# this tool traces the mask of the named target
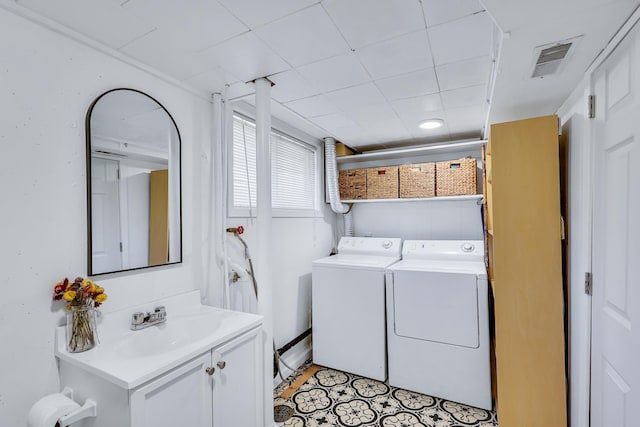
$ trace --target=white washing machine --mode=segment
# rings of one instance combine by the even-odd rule
[[[312,306],[313,360],[316,364],[383,381],[386,375],[385,269],[400,259],[401,251],[401,238],[343,237],[339,242],[337,254],[314,261],[312,265]]]
[[[488,299],[488,290],[483,241],[412,241],[404,241],[401,261],[387,268],[387,295],[388,372],[390,385],[485,409],[492,409]]]

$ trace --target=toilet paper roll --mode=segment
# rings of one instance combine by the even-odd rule
[[[55,427],[58,420],[63,416],[79,409],[80,405],[68,397],[60,393],[54,393],[46,396],[37,401],[30,409],[28,417],[28,427]]]

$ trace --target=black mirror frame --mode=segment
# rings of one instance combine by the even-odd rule
[[[178,127],[173,117],[163,105],[153,97],[139,90],[125,87],[111,89],[98,96],[91,104],[88,109],[85,119],[85,146],[86,154],[85,158],[87,218],[87,276],[91,277],[104,275],[166,266],[171,265],[179,264],[183,262],[183,236],[182,213],[182,189],[183,185],[182,168],[182,138]],[[106,95],[113,92],[125,90],[138,93],[152,100],[164,110],[170,119],[176,130],[178,137],[179,145],[178,150],[180,159],[178,163],[179,175],[179,204],[178,208],[180,236],[180,244],[179,261],[169,262],[164,264],[103,272],[97,273],[93,273],[92,246],[92,204],[91,193],[92,189],[91,184],[91,119],[94,108],[98,101]]]

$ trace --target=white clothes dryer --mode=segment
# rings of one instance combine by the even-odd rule
[[[312,304],[313,360],[315,364],[321,365],[382,381],[386,380],[386,331],[385,308],[385,269],[400,259],[401,249],[401,238],[343,237],[339,242],[337,254],[314,261],[312,265]]]
[[[387,319],[389,384],[398,387],[485,409],[492,409],[488,296],[488,290],[483,241],[414,241],[404,241],[401,261],[387,268]]]

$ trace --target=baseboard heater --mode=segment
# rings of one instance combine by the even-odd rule
[[[279,349],[277,351],[280,356],[297,344],[305,338],[310,335],[311,335],[312,329],[313,328],[309,328],[301,334],[290,341]]]
[[[312,328],[308,328],[308,329],[277,350],[278,356],[281,356],[312,333]],[[274,379],[277,374],[279,370],[279,367],[274,353],[273,363],[274,365]]]

